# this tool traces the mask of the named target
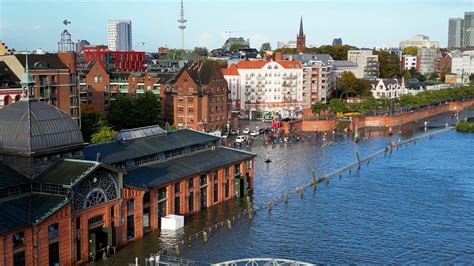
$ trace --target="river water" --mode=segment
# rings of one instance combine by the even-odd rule
[[[373,133],[369,139],[356,144],[344,135],[335,135],[335,146],[322,146],[321,142],[314,141],[270,147],[259,146],[252,148],[252,152],[259,154],[255,163],[255,189],[253,199],[256,206],[260,207],[289,191],[289,205],[281,204],[274,206],[271,213],[264,209],[257,211],[252,220],[241,218],[234,223],[231,231],[224,227],[210,232],[208,243],[200,239],[193,240],[182,247],[180,257],[202,262],[218,262],[235,259],[254,257],[285,258],[317,263],[470,263],[474,262],[474,135],[449,131],[431,138],[427,138],[394,150],[392,154],[376,156],[368,165],[364,163],[361,169],[330,180],[328,184],[321,182],[315,192],[309,187],[302,198],[294,188],[310,183],[313,168],[319,176],[355,161],[357,151],[362,157],[384,148],[388,142],[386,131],[377,135]],[[105,264],[125,264],[132,261],[136,255],[143,264],[143,258],[166,245],[167,237],[153,233],[126,247]],[[185,237],[201,229],[203,225],[222,220],[241,209],[241,202],[235,201],[205,211],[188,219],[185,231],[180,237]],[[423,120],[411,126],[402,127],[402,133],[393,135],[391,140],[398,141],[423,133]],[[443,124],[451,119],[443,117],[431,124]],[[267,153],[272,160],[270,164],[263,163]]]

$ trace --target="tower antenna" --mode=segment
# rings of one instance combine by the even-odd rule
[[[184,29],[186,28],[185,24],[187,21],[184,17],[184,9],[183,0],[181,0],[180,17],[177,21],[181,24],[177,27],[181,30],[181,46],[184,51]]]

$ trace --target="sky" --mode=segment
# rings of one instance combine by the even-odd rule
[[[439,41],[442,48],[447,45],[449,17],[464,17],[464,12],[474,11],[474,0],[184,0],[185,17],[187,20],[185,34],[185,48],[190,49],[197,46],[204,46],[210,49],[221,47],[228,37],[243,37],[250,40],[251,46],[259,49],[262,42],[269,42],[272,48],[276,48],[278,41],[287,42],[295,39],[299,29],[300,17],[303,17],[307,45],[319,46],[332,43],[333,38],[342,38],[344,44],[349,44],[359,47],[371,47],[385,45],[397,46],[400,40],[419,34],[429,35],[430,39]],[[158,47],[179,48],[181,44],[177,20],[179,16],[180,0],[0,0],[0,39],[10,47],[19,50],[33,50],[39,48],[52,52],[56,51],[61,32],[66,28],[71,33],[74,43],[79,39],[86,39],[92,44],[107,44],[107,20],[112,19],[124,19],[132,21],[133,50],[156,51]],[[72,22],[67,27],[61,22],[66,19]]]

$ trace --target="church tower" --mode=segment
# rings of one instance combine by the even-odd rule
[[[305,43],[306,37],[303,30],[303,23],[302,18],[301,16],[300,25],[299,33],[297,36],[296,45],[296,49],[298,53],[303,52],[303,51],[306,47],[306,41]]]

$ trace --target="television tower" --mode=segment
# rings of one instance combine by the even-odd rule
[[[178,28],[181,30],[181,44],[183,51],[184,49],[184,29],[187,27],[183,24],[187,22],[187,21],[184,17],[184,9],[183,0],[181,0],[180,18],[177,20],[180,24]]]

